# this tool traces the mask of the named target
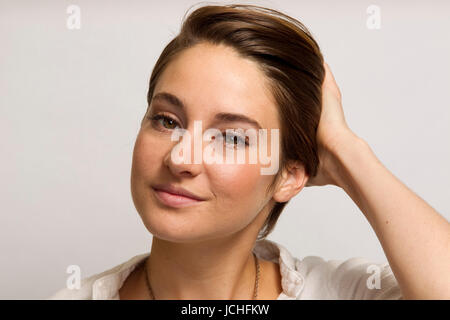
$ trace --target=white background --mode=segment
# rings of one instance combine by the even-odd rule
[[[195,1],[0,1],[0,211],[0,299],[43,299],[65,286],[67,265],[78,264],[84,277],[104,271],[150,249],[151,237],[139,218],[131,198],[129,181],[133,146],[146,105],[148,82],[152,69],[163,48],[179,31],[183,15]],[[367,141],[384,165],[402,181],[449,220],[450,170],[449,130],[450,44],[450,1],[286,1],[240,1],[280,10],[304,22],[318,42],[343,94],[343,104],[348,124],[354,132]],[[359,255],[380,263],[386,261],[381,245],[366,219],[346,193],[336,187],[328,186],[305,189],[289,203],[269,238],[282,244],[296,257],[316,255],[329,259],[345,259]],[[66,8],[72,4],[81,7],[81,30],[68,30]],[[369,14],[365,11],[373,3],[381,8],[381,30],[369,30],[366,24]]]

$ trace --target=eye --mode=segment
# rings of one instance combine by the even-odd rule
[[[240,145],[238,143],[238,142],[246,146],[250,145],[249,144],[248,140],[244,137],[244,138],[238,135],[228,134],[227,136],[225,131],[221,134],[224,136],[226,142],[228,142],[228,140],[233,147]],[[227,139],[227,138],[231,138],[232,139]]]
[[[171,130],[176,128],[177,125],[179,128],[178,122],[174,119],[168,116],[160,114],[159,114],[152,117],[148,117],[151,119],[155,126],[156,126],[159,124],[160,124],[166,129],[167,129]],[[164,123],[168,123],[169,125],[169,127],[165,126]],[[171,127],[174,126],[176,127]]]

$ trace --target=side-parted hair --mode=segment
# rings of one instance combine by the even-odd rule
[[[228,5],[209,5],[198,8],[183,18],[182,26],[178,35],[167,44],[157,61],[151,74],[147,99],[150,106],[157,81],[169,63],[181,52],[200,43],[208,43],[218,45],[226,45],[234,49],[242,57],[256,62],[267,78],[274,100],[277,104],[280,123],[280,137],[281,141],[280,168],[266,192],[272,192],[286,163],[291,160],[298,161],[304,165],[306,173],[313,178],[317,173],[319,162],[316,134],[321,112],[322,100],[322,85],[325,75],[322,55],[319,47],[306,27],[299,21],[276,10],[254,5],[230,4]],[[288,202],[276,202],[260,231],[257,240],[264,239],[273,229],[283,209]]]

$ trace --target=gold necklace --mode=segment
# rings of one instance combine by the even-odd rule
[[[255,282],[253,299],[255,300],[257,299],[259,282],[260,274],[260,267],[258,259],[253,251],[254,260],[255,258],[256,275]],[[152,300],[156,300],[151,287],[148,275],[148,268],[146,267],[147,263],[144,263],[145,275],[146,280],[146,284],[148,291],[149,294]],[[147,260],[148,259],[144,260],[147,261]]]

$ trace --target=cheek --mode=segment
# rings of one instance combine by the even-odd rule
[[[163,150],[160,148],[155,140],[141,132],[140,132],[136,139],[133,153],[131,173],[131,190],[133,199],[136,205],[140,208],[144,205],[146,196],[148,197],[147,193],[149,189],[148,183],[155,174],[161,165],[163,154]]]
[[[159,142],[159,148],[156,139],[151,139],[151,137],[144,134],[141,131],[137,136],[133,152],[132,167],[133,175],[135,178],[146,179],[146,175],[150,174],[152,170],[155,170],[156,164],[161,159],[163,150],[161,149],[161,145]],[[161,157],[159,156],[158,152],[161,152]]]
[[[260,175],[260,166],[252,164],[234,164],[230,165],[222,164],[220,165],[216,165],[210,170],[211,174],[209,175],[218,199],[220,199],[228,205],[236,206],[237,204],[258,205],[259,201],[258,200],[262,201],[264,196],[265,188],[269,181],[268,175]]]

